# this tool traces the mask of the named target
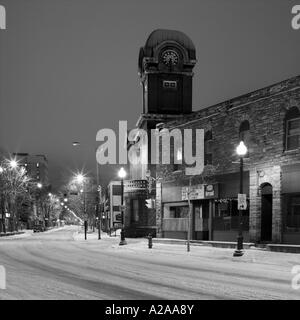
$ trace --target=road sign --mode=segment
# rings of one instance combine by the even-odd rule
[[[247,195],[245,194],[238,194],[238,210],[246,210],[247,208]]]

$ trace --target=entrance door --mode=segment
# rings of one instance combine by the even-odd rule
[[[209,202],[208,200],[204,200],[202,201],[195,201],[194,204],[194,219],[193,224],[194,228],[193,237],[194,240],[209,240],[208,222],[209,214]]]
[[[270,184],[266,184],[262,186],[261,191],[261,204],[262,202],[261,211],[261,240],[264,241],[271,241],[272,239],[272,204],[273,200],[272,191],[272,187]]]

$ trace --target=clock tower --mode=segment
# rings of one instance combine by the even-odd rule
[[[154,114],[177,115],[192,113],[192,85],[193,71],[196,61],[195,46],[189,37],[180,31],[159,29],[152,32],[148,38],[144,47],[140,48],[139,59],[139,74],[143,88],[143,114]]]

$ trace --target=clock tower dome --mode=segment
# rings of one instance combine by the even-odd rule
[[[176,115],[192,113],[192,85],[193,71],[196,61],[195,46],[189,37],[180,31],[159,29],[152,32],[148,38],[144,47],[140,48],[139,61],[139,74],[143,88],[143,114],[155,114]]]

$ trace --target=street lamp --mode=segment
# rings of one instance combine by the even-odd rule
[[[124,178],[125,178],[127,174],[124,168],[123,167],[119,170],[118,175],[121,180],[121,216],[122,222],[121,239],[119,245],[126,245],[127,243],[125,239],[125,230],[124,211]]]
[[[9,163],[10,167],[13,169],[14,169],[18,166],[18,162],[17,161],[13,159],[14,160],[10,160]]]
[[[236,150],[237,155],[240,157],[240,193],[242,196],[243,192],[243,160],[248,151],[247,146],[245,145],[243,141],[241,141],[237,147]],[[237,249],[234,251],[233,256],[242,256],[243,254],[243,239],[242,220],[242,212],[243,210],[239,207],[239,212],[238,225],[239,223],[238,230],[237,245]]]
[[[76,181],[81,184],[82,183],[84,182],[84,178],[85,178],[83,174],[77,174],[75,177]]]
[[[44,186],[40,183],[37,183],[37,187],[40,189]]]
[[[75,176],[75,181],[76,179],[77,183],[82,184],[83,187],[84,188],[79,191],[82,193],[83,193],[83,197],[84,215],[84,224],[85,236],[85,240],[87,240],[87,224],[86,207],[86,198],[85,181],[85,176],[82,174],[80,173]]]

